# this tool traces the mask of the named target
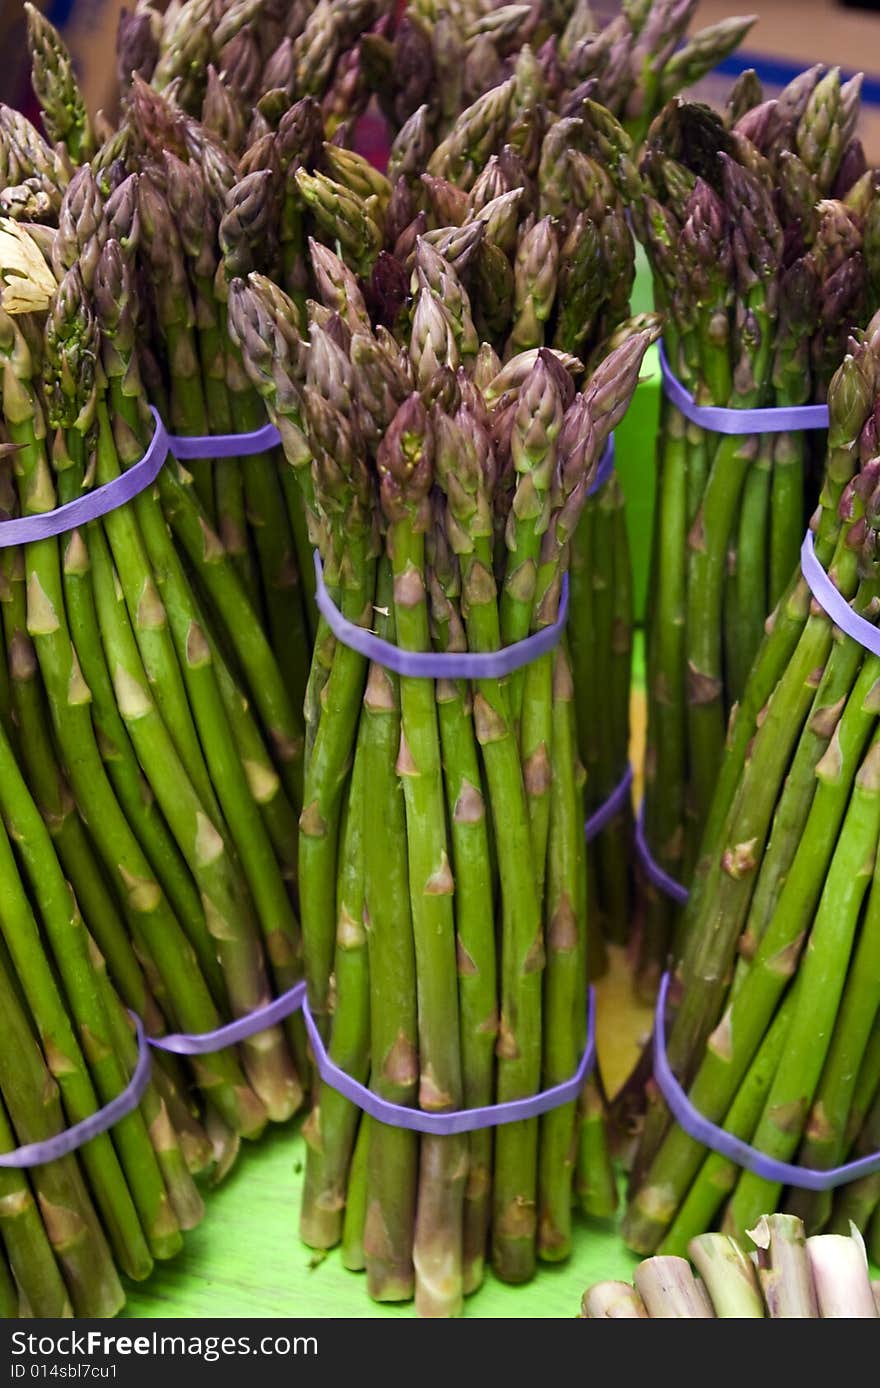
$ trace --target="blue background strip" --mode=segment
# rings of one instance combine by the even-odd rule
[[[714,71],[734,78],[747,69],[754,68],[761,80],[771,86],[785,86],[810,64],[806,62],[787,60],[771,55],[744,50],[740,50],[723,60]],[[867,104],[880,105],[880,76],[865,74],[862,92],[862,101]],[[842,80],[846,81],[855,74],[842,68],[841,73]]]

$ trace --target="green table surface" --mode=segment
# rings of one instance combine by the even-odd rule
[[[305,1147],[296,1124],[273,1133],[243,1154],[227,1181],[209,1195],[204,1223],[186,1236],[185,1248],[177,1258],[158,1267],[146,1284],[130,1285],[130,1298],[122,1317],[218,1318],[299,1317],[350,1318],[414,1316],[413,1305],[377,1306],[368,1299],[364,1276],[346,1271],[336,1251],[321,1259],[302,1246],[296,1231]],[[505,1287],[489,1274],[482,1289],[467,1300],[465,1314],[486,1318],[568,1318],[578,1315],[582,1292],[594,1282],[619,1276],[630,1280],[636,1260],[624,1247],[611,1224],[577,1219],[572,1257],[564,1265],[543,1265],[532,1283],[518,1288]]]

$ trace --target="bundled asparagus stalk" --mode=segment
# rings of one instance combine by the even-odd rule
[[[569,661],[565,644],[508,679],[434,681],[392,674],[338,642],[314,657],[315,715],[300,832],[300,880],[310,1004],[336,1063],[395,1102],[437,1112],[523,1097],[573,1074],[584,1042],[586,877]],[[415,291],[411,312],[375,326],[355,275],[326,248],[314,247],[314,268],[322,299],[301,322],[294,303],[263,276],[233,282],[229,293],[231,330],[280,430],[303,487],[329,590],[348,620],[380,629],[406,651],[492,651],[555,621],[571,535],[606,439],[628,403],[652,331],[637,332],[601,363],[578,393],[566,367],[580,370],[575,357],[542,349],[514,356],[504,367],[490,342],[480,344],[467,291],[453,258],[455,243],[477,245],[482,227],[446,231],[449,259],[423,238],[411,237]],[[549,1116],[463,1136],[430,1137],[360,1119],[357,1108],[325,1084],[309,1122],[309,1160],[300,1228],[307,1243],[326,1248],[344,1239],[348,1261],[367,1268],[370,1293],[382,1301],[415,1297],[423,1315],[452,1315],[481,1280],[489,1228],[495,1270],[510,1282],[531,1277],[537,1254],[554,1260],[568,1253],[577,1117],[573,1103]],[[373,833],[362,818],[378,795],[383,831]],[[393,256],[375,269],[392,282]]]
[[[627,135],[608,113],[586,98],[577,115],[555,120],[548,85],[524,64],[506,87],[505,104],[499,106],[500,89],[465,112],[428,160],[429,176],[416,182],[411,170],[419,171],[413,151],[425,144],[424,113],[420,111],[399,135],[392,152],[390,174],[397,175],[396,196],[402,196],[401,179],[405,177],[415,206],[422,208],[429,222],[456,206],[463,226],[487,216],[487,240],[497,239],[497,216],[522,187],[517,209],[520,221],[511,273],[497,255],[478,250],[477,277],[496,288],[492,324],[499,350],[508,353],[549,343],[583,355],[592,363],[643,323],[626,318],[634,270],[633,252],[623,205],[639,188]],[[581,756],[588,771],[587,802],[590,815],[603,806],[624,778],[629,759],[629,685],[632,636],[631,575],[620,485],[613,474],[589,499],[573,543],[571,639]],[[605,936],[624,941],[629,923],[630,804],[625,798],[590,850],[595,864],[595,902]],[[449,197],[452,184],[473,184],[467,199]]]
[[[803,1223],[793,1216],[777,1214],[763,1217],[746,1237],[754,1247],[724,1234],[704,1234],[691,1239],[687,1250],[697,1275],[683,1256],[653,1256],[635,1269],[634,1286],[622,1282],[597,1283],[583,1295],[581,1318],[876,1318],[878,1314],[863,1244],[858,1234],[805,1237]]]
[[[664,344],[672,370],[697,403],[736,409],[822,402],[851,327],[867,321],[874,279],[871,227],[878,216],[876,182],[853,135],[861,78],[841,85],[839,71],[816,68],[798,77],[776,100],[763,102],[753,73],[735,86],[725,122],[704,107],[674,102],[657,118],[648,136],[641,168],[649,194],[638,209],[638,229],[651,257],[657,305],[668,313]],[[783,594],[818,487],[811,470],[809,436],[802,432],[717,435],[692,422],[667,397],[663,404],[658,452],[658,499],[647,637],[649,716],[645,824],[648,847],[660,868],[678,882],[690,886],[702,831],[710,814],[709,843],[721,832],[711,801],[724,747],[726,717],[744,694],[746,676],[762,636],[764,620]],[[641,967],[641,988],[651,994],[671,942],[673,909],[666,892],[650,886]]]
[[[432,124],[444,136],[463,108],[505,82],[514,71],[529,72],[549,84],[554,105],[572,115],[583,94],[589,94],[617,117],[638,144],[658,111],[671,98],[715,68],[744,39],[755,17],[732,17],[686,37],[698,0],[630,0],[604,29],[597,29],[589,6],[578,0],[534,0],[521,4],[501,4],[467,0],[451,5],[431,0],[411,0],[393,34],[381,32],[365,35],[360,44],[362,63],[383,110],[395,129],[400,128],[424,102],[429,104]],[[524,104],[521,112],[526,121],[533,119]]]
[[[259,401],[249,385],[225,333],[223,257],[243,256],[251,229],[235,224],[221,231],[226,191],[235,183],[238,158],[201,125],[135,77],[120,127],[96,154],[94,171],[77,170],[55,263],[67,267],[95,219],[96,199],[112,190],[128,170],[141,176],[137,187],[140,357],[151,399],[171,429],[182,435],[236,434],[256,429],[266,421]],[[311,636],[315,626],[311,562],[305,524],[297,494],[279,453],[257,453],[249,457],[193,458],[190,465],[200,503],[235,565],[249,603],[269,638],[283,677],[283,712],[276,722],[288,789],[298,804],[302,783],[302,706]],[[49,23],[31,8],[29,22],[35,85],[48,131],[64,139],[67,155],[80,161],[94,152],[95,141],[64,47]],[[213,590],[209,600],[226,612]],[[65,125],[59,112],[72,113]]]
[[[627,318],[634,268],[633,246],[625,219],[623,197],[605,167],[616,169],[627,193],[633,177],[626,134],[595,104],[586,100],[581,117],[551,122],[542,143],[526,160],[506,141],[516,137],[512,126],[500,127],[471,175],[475,186],[462,206],[465,222],[488,215],[487,239],[495,239],[493,211],[522,188],[518,209],[520,221],[509,287],[509,310],[494,309],[496,341],[505,354],[550,343],[595,362],[643,323]],[[629,764],[629,690],[632,641],[631,569],[620,484],[614,473],[589,497],[572,544],[570,631],[580,754],[587,771],[587,806],[590,816],[600,809],[619,786]],[[632,835],[631,806],[626,797],[590,848],[597,922],[605,936],[619,943],[626,941],[630,919],[629,866]],[[466,112],[428,161],[432,173],[426,180],[428,221],[459,173],[456,150],[474,146],[473,112]],[[404,149],[402,136],[393,152],[395,161]],[[510,108],[517,102],[517,83],[513,83]],[[425,200],[425,194],[415,185],[412,196]]]
[[[3,724],[10,747],[7,780],[36,822],[26,829],[8,808],[6,825],[23,858],[7,860],[10,926],[28,940],[27,912],[40,906],[46,953],[41,960],[38,935],[30,946],[39,992],[23,994],[53,1074],[66,1066],[63,1021],[52,1022],[51,979],[83,978],[84,999],[105,997],[107,1020],[84,1021],[79,996],[68,995],[74,1025],[96,1037],[94,1087],[60,1088],[63,1106],[41,1130],[8,1098],[8,1145],[45,1136],[88,1115],[122,1088],[137,1051],[122,1004],[139,1014],[154,1037],[165,1031],[209,1032],[236,1016],[253,1013],[300,977],[299,929],[295,913],[295,812],[282,783],[290,737],[284,683],[234,569],[215,564],[220,547],[184,470],[168,462],[156,489],[63,536],[3,550]],[[119,171],[107,200],[86,165],[63,187],[56,167],[57,226],[4,222],[2,238],[3,302],[0,337],[5,449],[4,513],[10,518],[42,514],[124,474],[146,451],[153,429],[138,371],[136,269],[142,206],[138,181]],[[222,1174],[234,1159],[240,1137],[259,1135],[268,1119],[287,1119],[301,1104],[306,1060],[302,1027],[293,1023],[200,1058],[189,1073],[171,1058],[154,1062],[154,1080],[142,1105],[160,1176],[128,1145],[142,1168],[125,1169],[137,1215],[127,1216],[111,1172],[104,1188],[91,1143],[82,1159],[117,1265],[129,1275],[145,1276],[153,1256],[168,1256],[200,1209],[190,1172]],[[46,146],[32,126],[8,118],[18,171],[51,167]],[[84,1304],[109,1310],[117,1292],[100,1293],[83,1277]],[[96,953],[61,954],[84,934],[80,908]],[[27,970],[10,935],[9,955],[22,982]],[[190,538],[185,567],[170,537]],[[121,1127],[113,1143],[130,1144]]]
[[[144,684],[137,683],[127,662],[111,663],[109,627],[103,649],[94,616],[98,603],[115,608],[120,631],[127,571],[115,569],[110,547],[119,537],[108,519],[106,533],[73,531],[63,549],[55,538],[3,550],[4,693],[0,750],[3,768],[2,891],[0,977],[6,1034],[0,1066],[4,1150],[44,1143],[31,1173],[3,1172],[4,1316],[112,1316],[125,1301],[119,1275],[145,1278],[155,1259],[171,1257],[202,1212],[193,1176],[229,1159],[239,1134],[260,1131],[270,1102],[278,1117],[300,1096],[295,1075],[276,1048],[245,1062],[253,1089],[231,1051],[206,1058],[200,1077],[212,1105],[205,1126],[187,1097],[189,1082],[172,1059],[157,1060],[140,1105],[71,1156],[52,1142],[72,1125],[88,1120],[125,1089],[139,1055],[125,1003],[157,1034],[170,1022],[205,1030],[221,1018],[210,985],[225,1002],[225,984],[203,923],[206,973],[192,943],[170,910],[141,846],[112,791],[98,746],[85,670],[101,662],[116,720],[135,720],[145,747],[158,721]],[[76,267],[59,288],[48,315],[0,316],[5,446],[3,505],[5,519],[41,514],[54,505],[55,484],[74,493],[82,487],[86,438],[94,473],[117,456],[106,421],[106,387],[96,380],[97,336]],[[183,828],[193,794],[176,754],[166,765],[170,795],[182,795],[174,830],[188,841],[194,832],[203,844],[217,832],[206,817]],[[159,844],[184,867],[170,830],[146,801],[135,762],[135,780],[149,847]],[[141,589],[140,618],[158,614],[159,596],[147,585]],[[220,898],[205,878],[201,920]],[[106,756],[124,764],[127,748],[107,742]],[[250,985],[245,954],[238,963],[245,992]],[[151,638],[158,645],[159,627],[142,621]],[[150,783],[168,805],[158,773]],[[258,987],[262,964],[250,965]],[[144,774],[157,771],[144,755]],[[189,895],[200,903],[194,878]]]
[[[669,1039],[669,1060],[698,1112],[770,1158],[826,1172],[844,1162],[868,1117],[877,1081],[876,851],[877,847],[877,729],[873,697],[878,658],[840,630],[811,592],[798,567],[775,610],[735,717],[702,851],[705,876],[686,909],[684,952],[678,970],[679,997]],[[878,501],[877,416],[880,321],[875,318],[863,338],[853,341],[828,390],[830,423],[825,484],[812,526],[816,558],[845,603],[872,622],[876,611]],[[709,1227],[725,1198],[724,1229],[738,1235],[777,1201],[784,1181],[773,1172],[740,1172],[726,1154],[711,1153],[671,1120],[660,1098],[648,1113],[624,1233],[637,1250],[679,1252],[693,1235]],[[788,1202],[812,1232],[824,1228],[831,1212],[831,1194],[793,1189]],[[843,1190],[838,1219],[851,1200]]]

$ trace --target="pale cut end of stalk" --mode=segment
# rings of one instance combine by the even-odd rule
[[[719,1318],[764,1318],[764,1304],[754,1267],[735,1240],[722,1233],[709,1233],[693,1238],[688,1245],[689,1255],[707,1290],[715,1316]]]
[[[640,1294],[650,1318],[711,1318],[712,1314],[696,1283],[693,1271],[685,1258],[660,1255],[648,1259],[641,1263],[634,1273],[636,1289]]]
[[[819,1318],[819,1312],[812,1272],[806,1248],[804,1223],[794,1215],[776,1214],[762,1217],[748,1236],[755,1245],[759,1278],[769,1318]]]
[[[596,1284],[584,1293],[582,1301],[582,1318],[650,1318],[641,1297],[634,1287],[622,1281],[609,1281]]]
[[[813,1275],[821,1318],[878,1318],[878,1311],[871,1285],[863,1241],[855,1226],[851,1226],[851,1235],[828,1234],[812,1236],[806,1240],[806,1248]]]

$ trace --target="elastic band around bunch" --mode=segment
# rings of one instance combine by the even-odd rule
[[[440,1136],[453,1135],[535,1118],[576,1100],[595,1062],[595,1002],[593,989],[590,987],[587,1024],[587,1042],[577,1070],[567,1081],[527,1097],[493,1105],[439,1113],[433,1113],[396,1104],[386,1100],[354,1079],[330,1059],[305,997],[301,1007],[318,1071],[323,1081],[371,1117],[389,1126]]]
[[[0,1167],[22,1169],[38,1166],[57,1160],[73,1152],[123,1119],[136,1108],[142,1098],[150,1078],[151,1062],[149,1048],[142,1023],[138,1017],[131,1013],[135,1025],[138,1045],[138,1061],[129,1084],[118,1096],[93,1114],[50,1138],[18,1147],[12,1151],[0,1154]]]
[[[809,431],[829,428],[829,412],[827,404],[797,406],[736,409],[712,405],[699,405],[673,372],[668,360],[662,340],[658,344],[663,389],[667,397],[687,419],[710,432],[728,435],[742,435]]]
[[[386,1124],[436,1135],[456,1134],[534,1118],[576,1099],[595,1062],[595,1002],[592,987],[589,993],[587,1044],[577,1069],[569,1080],[526,1098],[478,1108],[440,1113],[430,1113],[391,1103],[353,1079],[330,1059],[307,1003],[304,980],[267,1005],[210,1032],[192,1034],[182,1033],[153,1038],[146,1038],[141,1020],[133,1014],[139,1053],[135,1071],[124,1091],[94,1114],[49,1139],[0,1154],[0,1167],[31,1168],[69,1155],[126,1117],[141,1101],[151,1075],[150,1049],[155,1049],[182,1055],[211,1054],[258,1034],[301,1009],[321,1079],[369,1115]]]
[[[584,827],[585,840],[588,844],[599,835],[606,826],[625,806],[630,798],[633,779],[633,768],[629,764],[623,776],[608,798],[586,819]]]
[[[280,443],[280,435],[276,427],[270,423],[257,430],[235,434],[196,436],[189,437],[169,434],[157,410],[151,406],[150,411],[154,421],[154,431],[146,452],[138,462],[110,481],[48,512],[13,518],[0,522],[0,548],[29,543],[61,535],[110,513],[132,500],[154,482],[171,451],[180,461],[198,458],[244,457],[266,451]]]
[[[281,443],[281,436],[275,424],[267,423],[256,430],[238,433],[188,436],[173,434],[168,435],[171,451],[180,460],[246,457],[268,451]]]
[[[109,482],[71,501],[48,512],[0,521],[0,548],[29,543],[60,535],[112,512],[149,487],[158,475],[169,453],[171,441],[158,412],[150,406],[154,422],[154,432],[144,456],[130,468]]]
[[[151,1071],[150,1050],[155,1049],[182,1055],[199,1055],[213,1053],[244,1040],[275,1025],[301,1008],[305,994],[305,983],[301,982],[268,1004],[215,1030],[196,1034],[173,1034],[160,1037],[146,1037],[141,1019],[131,1012],[136,1031],[138,1044],[138,1062],[129,1084],[119,1095],[87,1118],[48,1139],[19,1147],[8,1153],[0,1153],[0,1167],[29,1168],[45,1164],[72,1153],[119,1122],[138,1106],[149,1082]]]
[[[195,1055],[210,1054],[245,1040],[279,1023],[301,1008],[305,994],[305,982],[300,982],[271,1002],[214,1030],[196,1034],[178,1033],[148,1039],[148,1044],[154,1049],[181,1055]]]
[[[880,1171],[880,1151],[838,1167],[820,1170],[793,1165],[771,1157],[714,1124],[694,1107],[674,1075],[668,1060],[665,1039],[665,1013],[670,977],[668,973],[662,976],[656,1004],[653,1040],[653,1076],[670,1110],[681,1128],[699,1143],[766,1181],[813,1191],[826,1191]]]
[[[815,599],[838,628],[874,655],[880,656],[880,630],[854,610],[836,587],[816,557],[812,532],[808,531],[801,547],[801,566],[803,575]]]
[[[443,679],[490,679],[503,678],[552,650],[560,641],[566,625],[569,595],[568,574],[563,575],[558,617],[555,622],[526,638],[509,646],[491,652],[416,652],[404,650],[345,618],[333,602],[324,583],[321,559],[316,550],[314,557],[316,580],[316,603],[333,633],[341,643],[368,659],[404,677]]]
[[[643,801],[636,816],[635,835],[635,842],[637,858],[647,877],[661,892],[679,905],[685,905],[689,898],[689,891],[680,883],[663,869],[655,860],[647,842],[644,823],[645,806]]]
[[[596,474],[587,492],[588,497],[595,495],[605,484],[610,478],[615,468],[615,442],[613,432],[608,439],[597,469]]]

